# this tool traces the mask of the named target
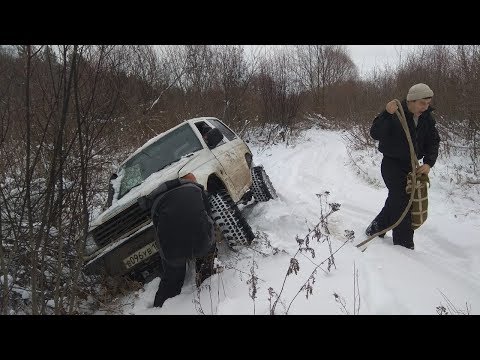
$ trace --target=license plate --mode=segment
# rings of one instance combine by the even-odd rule
[[[156,241],[154,241],[130,255],[126,258],[125,257],[123,261],[127,269],[129,269],[137,264],[153,255],[157,252],[158,252],[158,249]]]

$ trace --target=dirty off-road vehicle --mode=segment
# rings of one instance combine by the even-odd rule
[[[213,217],[218,231],[230,247],[249,245],[255,236],[238,207],[240,203],[246,204],[252,200],[265,201],[276,197],[275,191],[262,166],[253,166],[252,153],[244,141],[217,118],[205,117],[191,119],[153,138],[137,150],[122,163],[117,173],[111,175],[107,209],[91,222],[86,243],[84,261],[84,272],[89,275],[126,276],[141,282],[147,282],[159,275],[160,259],[157,242],[154,237],[154,229],[148,210],[142,210],[138,202],[139,199],[151,193],[163,182],[177,178],[181,178],[193,180],[204,186],[208,193]]]

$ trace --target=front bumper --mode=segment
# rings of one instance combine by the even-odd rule
[[[132,275],[135,279],[141,275],[144,279],[151,277],[154,273],[158,273],[160,264],[160,257],[158,251],[149,257],[128,269],[123,260],[138,250],[155,240],[153,223],[150,222],[133,234],[125,238],[117,240],[101,249],[96,253],[85,259],[83,271],[86,275],[100,275],[105,274],[109,276],[113,276]]]

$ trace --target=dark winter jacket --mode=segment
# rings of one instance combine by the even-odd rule
[[[161,257],[171,263],[181,263],[186,259],[205,256],[211,249],[215,241],[214,224],[207,193],[202,185],[192,181],[180,179],[175,179],[160,184],[157,189],[148,195],[138,199],[138,203],[141,209],[150,210],[150,214],[159,246],[158,250]]]
[[[400,160],[406,163],[410,162],[410,153],[406,135],[396,114],[390,114],[385,110],[374,119],[370,132],[372,138],[379,141],[379,150],[384,156]],[[402,104],[416,154],[418,159],[423,159],[423,163],[433,167],[437,159],[440,139],[435,120],[431,112],[433,109],[431,106],[419,116],[417,128],[413,119],[413,115],[407,108],[406,100],[402,100]]]

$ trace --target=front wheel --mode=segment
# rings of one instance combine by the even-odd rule
[[[251,228],[238,208],[239,207],[235,204],[226,190],[221,190],[210,195],[209,200],[212,212],[212,218],[221,231],[224,238],[228,242],[229,247],[233,248],[240,246],[250,245],[255,236]]]
[[[267,201],[271,199],[274,199],[278,197],[272,183],[271,182],[269,177],[262,166],[256,166],[251,169],[253,183],[252,188],[252,192],[254,197],[256,201],[263,202]]]

